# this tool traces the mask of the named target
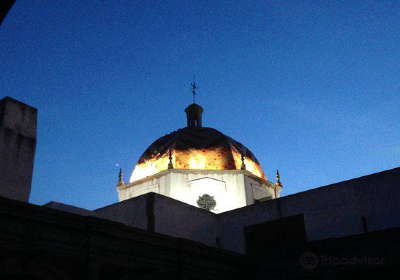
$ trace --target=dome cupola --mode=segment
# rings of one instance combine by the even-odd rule
[[[220,213],[266,200],[279,197],[282,187],[280,183],[274,184],[268,181],[255,155],[244,145],[216,129],[209,127],[203,127],[203,108],[195,102],[196,85],[192,82],[193,103],[186,108],[187,126],[160,137],[149,146],[140,157],[133,171],[129,183],[123,183],[121,170],[117,189],[120,202],[121,201],[142,195],[151,192],[157,193],[215,213]]]
[[[187,116],[187,126],[178,130],[161,137],[151,144],[141,156],[131,176],[130,182],[137,181],[167,169],[174,169],[191,170],[195,169],[214,170],[246,170],[261,179],[267,180],[258,161],[252,152],[242,144],[213,128],[206,127],[202,127],[202,118],[203,108],[199,105],[193,103],[185,109]]]
[[[187,115],[187,127],[190,128],[201,128],[202,126],[202,118],[203,108],[200,106],[194,103],[193,103],[185,109],[185,111]]]

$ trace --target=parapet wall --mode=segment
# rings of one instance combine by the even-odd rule
[[[245,228],[250,226],[297,216],[305,219],[302,228],[287,229],[298,231],[298,235],[302,234],[308,242],[332,238],[337,238],[400,227],[400,168],[386,171],[318,188],[281,198],[267,201],[219,214],[215,214],[207,211],[155,193],[150,193],[107,206],[86,214],[119,222],[126,225],[170,236],[199,242],[226,250],[241,253],[246,253]],[[279,228],[269,227],[271,232],[270,236],[279,236]],[[255,238],[267,238],[261,234]],[[51,205],[47,207],[58,208]]]
[[[375,231],[393,228],[400,226],[400,168],[394,169],[330,185],[257,204],[218,215],[219,221],[219,232],[221,247],[234,251],[244,253],[245,249],[244,227],[269,221],[277,220],[286,217],[303,214],[307,241],[311,241],[355,235],[368,231]]]
[[[150,193],[127,200],[94,210],[91,215],[94,216],[120,222],[126,225],[155,232],[174,237],[182,238],[203,243],[211,246],[218,247],[217,237],[218,233],[217,215],[215,214],[181,202],[155,193]]]
[[[158,194],[150,193],[96,210],[91,213],[96,216],[120,222],[130,226],[140,228],[175,237],[184,238],[227,250],[242,253],[246,253],[244,227],[299,215],[304,216],[304,224],[307,241],[311,241],[355,235],[368,231],[375,231],[400,227],[400,168],[386,171],[322,187],[277,199],[271,200],[219,214],[215,214]]]

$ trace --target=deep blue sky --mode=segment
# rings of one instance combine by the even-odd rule
[[[188,90],[194,73],[199,89],[197,102],[205,108],[204,125],[213,127],[246,145],[258,158],[268,178],[275,182],[275,170],[279,167],[285,195],[400,166],[400,5],[397,1],[137,1],[36,0],[32,1],[17,1],[0,28],[0,99],[7,94],[39,109],[38,137],[31,200],[38,205],[53,200],[91,209],[116,202],[117,164],[123,167],[127,182],[140,155],[156,138],[186,125],[184,109],[192,101]]]

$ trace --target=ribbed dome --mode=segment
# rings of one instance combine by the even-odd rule
[[[174,169],[186,169],[229,170],[240,170],[242,166],[242,154],[244,157],[244,163],[247,170],[256,176],[266,180],[266,178],[254,154],[243,145],[213,128],[193,127],[187,127],[175,131],[156,140],[143,154],[140,158],[135,168],[131,177],[130,182],[136,181],[148,176],[150,176],[167,169],[171,161]]]

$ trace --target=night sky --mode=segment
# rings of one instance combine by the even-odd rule
[[[155,139],[186,125],[185,109],[192,101],[190,86],[194,74],[198,89],[197,102],[204,108],[203,125],[215,128],[247,146],[257,157],[268,179],[275,182],[275,171],[279,168],[284,189],[282,196],[400,166],[400,3],[396,1],[129,1],[36,0],[32,1],[17,1],[0,28],[0,99],[7,95],[37,108],[39,112],[36,156],[31,197],[31,202],[37,204],[56,201],[91,209],[117,202],[118,170],[122,166],[127,182],[139,157]]]

